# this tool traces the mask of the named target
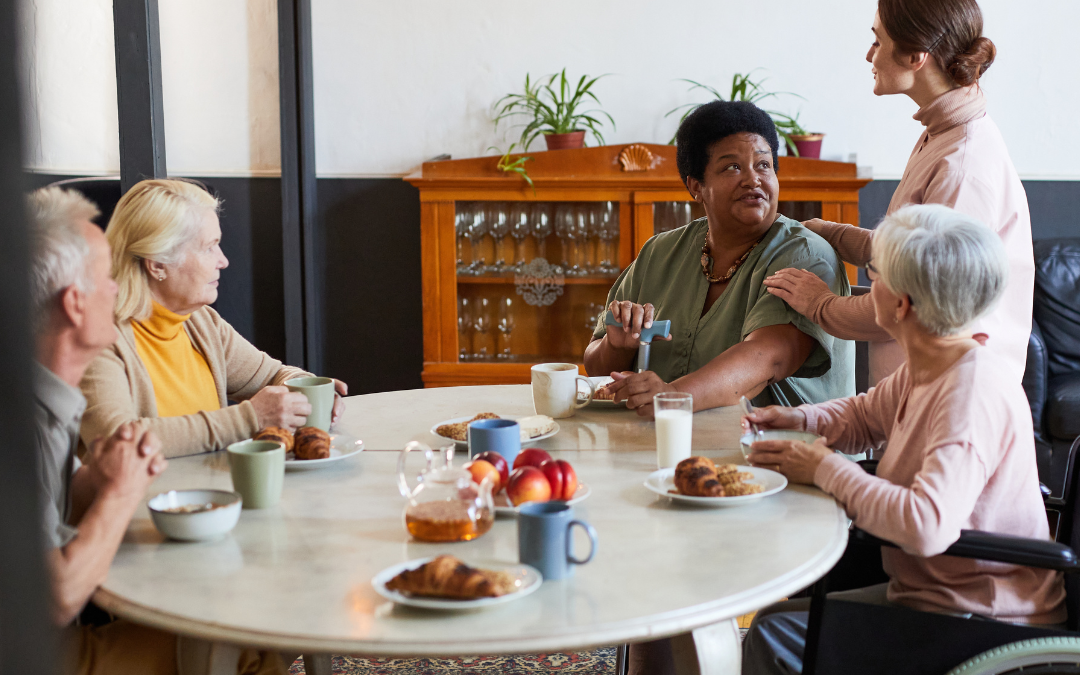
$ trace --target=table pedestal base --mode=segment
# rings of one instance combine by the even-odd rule
[[[678,635],[672,638],[672,650],[675,662],[675,671],[677,675],[738,675],[741,671],[741,643],[738,625],[734,619],[698,628],[691,633]]]
[[[332,671],[332,656],[329,654],[309,654],[307,653],[303,655],[305,671],[305,675],[331,675]]]

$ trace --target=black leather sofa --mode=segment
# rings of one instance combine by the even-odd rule
[[[1034,249],[1036,269],[1032,333],[1029,339],[1027,362],[1023,384],[1029,400],[1033,419],[1040,480],[1050,489],[1046,501],[1051,517],[1051,528],[1055,530],[1055,510],[1064,517],[1071,516],[1072,509],[1062,508],[1072,500],[1076,486],[1072,485],[1073,467],[1080,444],[1080,237],[1035,241]],[[1072,527],[1063,520],[1056,525]]]

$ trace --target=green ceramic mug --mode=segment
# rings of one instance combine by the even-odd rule
[[[243,509],[257,509],[275,506],[280,500],[283,487],[285,468],[285,450],[283,444],[271,441],[247,440],[231,444],[227,447],[230,469],[234,490],[242,495]]]
[[[318,428],[328,432],[331,424],[335,392],[333,379],[325,377],[301,377],[287,380],[284,385],[291,391],[302,393],[307,397],[312,408],[312,412],[301,426],[309,426]]]

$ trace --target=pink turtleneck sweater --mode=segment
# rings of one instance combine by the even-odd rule
[[[986,101],[977,84],[945,93],[913,116],[927,128],[915,147],[888,208],[890,214],[906,205],[933,203],[948,206],[976,218],[997,232],[1005,245],[1010,265],[1010,278],[1003,296],[995,308],[972,324],[971,331],[988,335],[987,346],[1019,383],[1023,376],[1032,317],[1034,266],[1030,220],[1026,195],[999,130],[986,112]],[[811,305],[806,315],[832,335],[845,339],[870,340],[870,379],[871,385],[895,370],[905,360],[901,349],[875,322],[871,296],[839,297],[826,290]],[[830,242],[844,261],[863,267],[871,256],[872,231],[834,222],[819,226],[811,223],[809,227]]]
[[[1060,623],[1066,618],[1062,575],[1053,571],[939,555],[958,539],[962,528],[1047,540],[1050,534],[1039,487],[1031,415],[1021,384],[999,367],[1000,359],[984,347],[975,347],[930,383],[914,384],[906,363],[866,394],[798,408],[807,414],[806,431],[824,435],[830,447],[850,454],[889,443],[874,477],[837,453],[824,459],[814,474],[814,483],[836,498],[857,526],[902,548],[882,548],[883,564],[890,578],[888,600],[923,610],[956,613],[970,612],[1010,622],[1044,624]]]

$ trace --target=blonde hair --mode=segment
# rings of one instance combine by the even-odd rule
[[[117,204],[105,233],[112,248],[112,274],[119,287],[115,313],[117,322],[146,319],[152,310],[148,273],[142,261],[148,260],[170,265],[180,264],[186,253],[186,247],[196,234],[201,213],[206,208],[217,214],[220,201],[195,182],[172,179],[154,179],[139,182],[128,191]]]
[[[87,293],[93,291],[93,281],[87,268],[87,259],[90,247],[80,228],[80,221],[91,220],[99,214],[97,207],[76,190],[64,190],[58,187],[44,187],[30,194],[27,199],[30,247],[30,292],[32,329],[39,335],[50,315],[49,306],[63,290],[73,285]]]
[[[996,233],[976,219],[942,205],[909,205],[886,217],[875,231],[872,241],[873,260],[881,281],[893,294],[910,296],[917,319],[931,334],[942,336],[956,334],[993,308],[1005,289],[1009,275],[1008,260],[1004,246]]]

